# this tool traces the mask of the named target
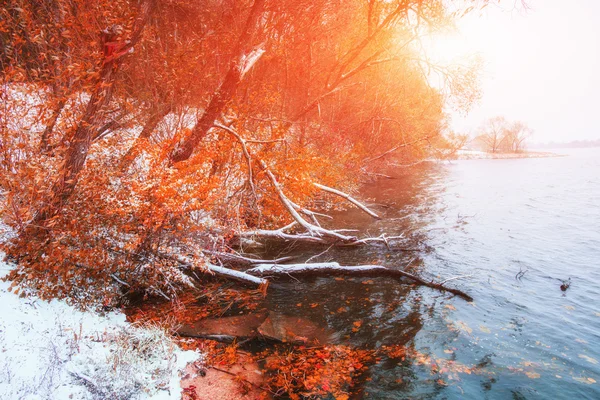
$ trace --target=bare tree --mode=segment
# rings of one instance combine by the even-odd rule
[[[506,141],[511,151],[516,153],[524,150],[524,145],[527,139],[531,137],[534,131],[523,122],[517,121],[510,125],[506,133]]]
[[[484,146],[486,151],[493,153],[499,152],[506,141],[509,124],[507,120],[504,117],[498,116],[489,119],[485,121],[480,130],[481,133],[479,137]]]

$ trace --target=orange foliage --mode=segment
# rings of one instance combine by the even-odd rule
[[[10,0],[0,11],[0,54],[2,111],[0,115],[0,216],[15,234],[2,248],[18,266],[8,278],[43,297],[68,297],[82,304],[106,305],[118,303],[123,294],[142,293],[173,299],[182,287],[189,286],[195,274],[161,255],[168,253],[185,254],[200,270],[205,262],[202,249],[222,249],[229,234],[250,228],[278,227],[291,221],[260,164],[262,160],[276,176],[287,197],[301,207],[330,206],[340,199],[318,195],[312,181],[350,192],[357,188],[363,173],[397,161],[416,161],[450,146],[445,137],[444,92],[430,87],[413,45],[413,31],[427,33],[407,16],[415,11],[434,29],[447,23],[450,18],[440,0],[373,1],[368,10],[362,2],[236,0],[226,4],[219,2],[105,0],[92,2],[79,0],[24,1]],[[175,159],[173,155],[194,136],[201,139],[194,142],[192,155]],[[214,121],[235,129],[240,138],[211,125]]]
[[[265,358],[265,370],[268,375],[268,383],[272,390],[279,395],[287,394],[291,399],[310,398],[321,398],[332,395],[339,399],[347,398],[353,379],[365,369],[365,364],[373,360],[372,352],[365,350],[358,350],[345,346],[337,345],[313,349],[307,348],[280,350],[273,352],[267,351],[259,357]]]

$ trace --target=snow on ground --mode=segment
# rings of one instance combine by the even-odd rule
[[[181,398],[180,373],[188,363],[197,360],[201,355],[195,352],[180,350],[162,330],[156,327],[140,327],[127,323],[122,313],[111,313],[103,316],[90,312],[81,312],[61,301],[46,302],[35,298],[22,298],[8,291],[11,283],[0,281],[0,399],[22,399],[26,400],[59,399],[149,399],[156,400]],[[10,271],[10,265],[0,262],[0,279]]]

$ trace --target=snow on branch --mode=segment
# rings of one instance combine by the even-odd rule
[[[207,263],[201,266],[195,266],[194,263],[186,258],[180,256],[161,253],[158,256],[176,262],[182,266],[195,272],[199,272],[218,276],[227,279],[235,280],[240,282],[247,283],[261,287],[266,287],[268,284],[268,280],[239,271],[228,268]]]
[[[240,73],[240,79],[243,79],[246,74],[255,64],[265,52],[261,45],[251,51],[247,54],[243,55],[240,61],[239,69]]]
[[[322,190],[336,195],[341,197],[345,199],[355,205],[360,209],[369,215],[377,219],[381,219],[378,215],[363,204],[349,195],[336,189],[314,182],[313,181],[313,185]]]
[[[263,160],[258,160],[261,166],[266,173],[273,187],[277,193],[282,203],[288,212],[298,224],[304,228],[308,233],[309,235],[322,237],[323,236],[346,242],[353,242],[357,240],[357,238],[353,236],[349,236],[311,224],[300,216],[293,204],[283,192],[281,186],[274,175]]]

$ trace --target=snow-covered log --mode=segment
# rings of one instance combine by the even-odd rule
[[[380,265],[372,265],[342,266],[336,262],[327,262],[325,263],[287,264],[260,264],[252,268],[245,271],[248,274],[263,277],[278,277],[282,278],[306,276],[324,276],[328,277],[341,275],[354,276],[381,277],[390,277],[398,279],[405,278],[410,280],[418,284],[442,291],[446,291],[459,296],[468,301],[473,301],[473,298],[467,294],[457,289],[447,287],[441,284],[431,281],[427,281],[417,276],[401,270],[388,268]]]
[[[206,267],[209,272],[221,277],[239,281],[246,283],[250,283],[255,284],[259,286],[268,284],[268,281],[266,279],[254,276],[241,271],[234,270],[232,269],[210,264],[206,264]]]

